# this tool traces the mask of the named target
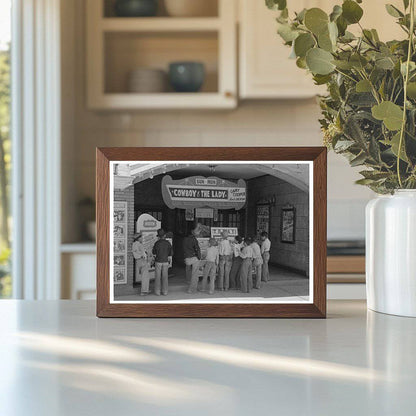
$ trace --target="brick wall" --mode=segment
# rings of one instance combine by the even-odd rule
[[[262,176],[248,181],[248,231],[250,235],[254,235],[256,231],[256,203],[263,198],[268,198],[274,195],[276,199],[276,205],[271,207],[270,238],[272,243],[271,252],[271,263],[294,269],[308,275],[309,273],[309,194],[278,178],[270,176]],[[295,234],[295,243],[293,244],[280,242],[281,232],[281,217],[282,207],[294,206],[296,211]]]
[[[127,201],[127,271],[127,284],[118,284],[114,285],[114,297],[136,293],[138,289],[133,289],[133,276],[134,260],[131,249],[133,242],[133,236],[135,231],[134,214],[134,186],[131,186],[124,190],[114,190],[114,201]]]

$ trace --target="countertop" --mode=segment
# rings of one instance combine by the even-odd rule
[[[88,301],[0,301],[0,416],[128,415],[198,415],[298,415],[378,415],[416,415],[416,319],[396,317],[367,311],[363,301],[329,301],[327,320],[204,319],[96,319],[95,303]]]

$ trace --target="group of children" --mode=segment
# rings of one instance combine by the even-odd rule
[[[237,236],[231,242],[227,231],[223,231],[219,242],[214,238],[210,239],[206,254],[200,291],[213,294],[215,290],[224,291],[231,289],[240,290],[245,293],[250,292],[253,288],[260,289],[261,281],[269,281],[269,271],[268,264],[270,257],[270,251],[271,243],[266,232],[261,232],[259,240],[249,237],[244,238]],[[168,270],[172,263],[173,250],[171,243],[166,238],[166,233],[162,229],[158,231],[158,239],[151,250],[155,261],[155,285],[154,294],[159,295],[168,295]],[[193,293],[198,290],[199,280],[199,271],[201,263],[201,252],[194,232],[184,240],[184,256],[189,284],[188,293]],[[136,234],[134,240],[132,249],[135,260],[136,276],[141,275],[141,295],[147,295],[149,291],[149,264],[150,254],[146,252],[142,234]],[[256,279],[253,285],[253,275]]]
[[[237,235],[232,243],[229,239],[228,232],[224,230],[222,237],[219,241],[213,238],[210,239],[204,266],[201,291],[207,291],[208,278],[209,280],[208,294],[213,294],[216,286],[219,291],[225,291],[231,289],[236,289],[246,293],[250,292],[253,288],[260,289],[261,281],[269,281],[269,271],[268,264],[270,257],[270,250],[271,244],[267,232],[260,233],[260,241],[250,237],[243,238]],[[253,270],[255,275],[255,281],[253,286]],[[218,280],[216,280],[218,270]]]

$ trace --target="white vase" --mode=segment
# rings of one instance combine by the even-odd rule
[[[416,190],[397,190],[393,196],[381,196],[369,202],[366,208],[366,272],[367,304],[369,309],[384,313],[412,317],[416,317]]]

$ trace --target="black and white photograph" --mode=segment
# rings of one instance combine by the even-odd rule
[[[307,161],[295,162],[189,162],[126,162],[111,163],[111,217],[113,231],[110,258],[114,275],[110,282],[111,303],[161,302],[172,303],[244,303],[248,302],[283,303],[312,303],[313,292],[311,187],[312,163]]]

